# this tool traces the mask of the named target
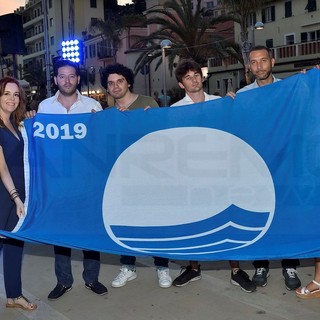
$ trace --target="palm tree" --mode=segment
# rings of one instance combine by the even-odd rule
[[[31,86],[36,87],[38,92],[42,86],[46,84],[46,75],[45,71],[42,66],[38,63],[33,64],[35,65],[24,67],[23,72],[23,79],[29,82]]]
[[[117,61],[117,51],[119,47],[121,44],[121,35],[123,31],[123,27],[120,21],[113,20],[109,20],[105,21],[100,19],[93,19],[91,23],[89,28],[90,32],[94,33],[99,32],[104,40],[107,40],[111,47],[112,56],[115,64]]]
[[[161,50],[159,43],[166,38],[172,42],[172,48],[165,51],[168,54],[169,68],[172,72],[176,57],[181,58],[192,58],[201,65],[206,64],[209,57],[215,56],[224,58],[230,55],[241,59],[241,54],[239,46],[232,42],[227,40],[223,35],[214,32],[215,25],[226,20],[223,16],[216,18],[206,14],[206,10],[201,7],[201,0],[197,0],[196,8],[194,9],[190,0],[170,0],[165,2],[162,8],[158,8],[152,9],[147,12],[148,17],[145,22],[145,26],[158,25],[158,29],[147,36],[142,38],[135,44],[135,48],[142,51],[136,63],[135,69],[136,73],[147,65],[153,60],[157,60],[156,70],[161,63]]]
[[[117,52],[122,43],[124,32],[127,31],[127,35],[129,39],[129,47],[130,45],[130,41],[134,39],[130,34],[130,30],[132,26],[142,25],[143,19],[143,15],[139,14],[129,14],[119,15],[114,12],[113,19],[109,15],[109,19],[105,21],[100,19],[94,19],[91,23],[89,29],[90,32],[95,33],[99,32],[104,40],[111,45],[111,50],[114,63],[118,62],[117,61]]]
[[[248,34],[249,20],[250,16],[263,7],[267,0],[223,0],[223,4],[227,10],[229,19],[232,20],[240,25],[240,35],[241,39],[242,55],[246,71],[248,71]]]

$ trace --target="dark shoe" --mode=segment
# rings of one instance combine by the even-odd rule
[[[265,287],[267,284],[267,279],[269,276],[269,268],[257,268],[253,277],[252,278],[253,283],[257,286]]]
[[[88,289],[99,295],[104,295],[108,293],[108,291],[106,287],[101,283],[98,281],[94,281],[93,283],[89,284],[86,283],[85,286]]]
[[[301,287],[301,282],[297,274],[297,273],[296,269],[292,268],[284,268],[282,271],[283,276],[285,281],[285,285],[287,290],[294,290],[300,287]]]
[[[189,265],[185,268],[184,266],[181,271],[184,269],[186,270],[179,276],[174,280],[172,284],[175,286],[180,287],[187,285],[188,283],[193,281],[200,280],[201,278],[201,272],[200,265],[198,265],[198,270],[196,270],[192,269],[191,265]]]
[[[235,274],[231,270],[231,283],[234,285],[240,286],[243,291],[248,292],[248,293],[253,292],[256,290],[256,286],[250,279],[247,273],[240,269],[238,269]]]
[[[54,289],[49,293],[48,298],[50,300],[56,300],[58,299],[67,292],[71,290],[72,288],[72,286],[65,286],[63,285],[58,283]]]

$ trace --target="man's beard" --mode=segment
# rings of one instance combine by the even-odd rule
[[[257,80],[265,80],[269,78],[272,72],[271,70],[269,71],[263,75],[260,76],[258,75],[255,76]]]
[[[66,90],[63,86],[58,86],[58,88],[60,92],[61,93],[65,96],[71,96],[76,92],[77,88],[76,85],[74,88],[73,86]]]

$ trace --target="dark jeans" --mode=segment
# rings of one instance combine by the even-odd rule
[[[55,258],[55,272],[57,279],[58,283],[67,286],[71,286],[73,283],[73,279],[71,267],[71,249],[69,248],[54,246]],[[100,253],[95,251],[87,251],[83,250],[83,264],[84,270],[82,274],[85,283],[90,284],[98,279],[100,268]]]
[[[5,288],[7,298],[16,298],[22,295],[21,271],[22,261],[24,242],[15,239],[11,239],[7,238],[8,239],[3,239],[3,272]]]
[[[136,260],[136,257],[134,256],[128,256],[122,255],[120,259],[120,263],[123,265],[127,265],[130,268],[134,269]],[[169,260],[166,258],[157,257],[153,257],[154,259],[154,263],[156,267],[164,268],[168,268],[168,264]]]
[[[300,265],[300,263],[299,259],[283,259],[281,262],[282,268],[295,268]],[[255,268],[269,268],[269,261],[267,260],[257,260],[252,263]]]

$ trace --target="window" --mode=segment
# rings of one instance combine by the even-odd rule
[[[302,34],[301,32],[301,42],[307,42],[308,40],[308,33],[307,32],[303,32]]]
[[[285,17],[287,18],[292,16],[292,3],[291,1],[287,1],[286,3],[285,1]]]
[[[263,23],[275,21],[275,6],[270,6],[272,7],[268,7],[262,10],[262,21]]]
[[[95,44],[91,44],[93,45],[89,45],[89,57],[91,58],[95,58],[96,56],[96,48]]]
[[[306,6],[305,10],[309,11],[307,12],[312,12],[317,10],[316,0],[308,0],[307,6]]]
[[[273,48],[273,39],[267,39],[266,42],[266,47],[271,48]]]
[[[109,41],[106,39],[98,43],[97,44],[97,54],[99,59],[107,58],[108,57],[112,57],[112,47],[110,41]]]
[[[248,26],[255,26],[255,24],[257,21],[256,17],[256,13],[250,13],[248,17]]]
[[[53,18],[50,18],[49,22],[49,26],[52,27],[53,27]]]
[[[51,36],[50,39],[50,43],[53,47],[54,43],[54,36]]]
[[[288,34],[290,35],[285,35],[285,45],[291,45],[295,43],[294,34]]]
[[[214,8],[214,2],[212,1],[208,1],[210,2],[207,2],[206,7],[207,5],[207,9]]]
[[[320,30],[314,30],[316,31],[305,32],[301,33],[301,42],[317,41],[320,40]]]
[[[49,8],[52,8],[52,0],[49,0]]]
[[[309,41],[315,41],[316,39],[316,32],[314,31],[309,33],[310,36]]]
[[[97,8],[97,1],[95,0],[90,0],[90,8]]]

